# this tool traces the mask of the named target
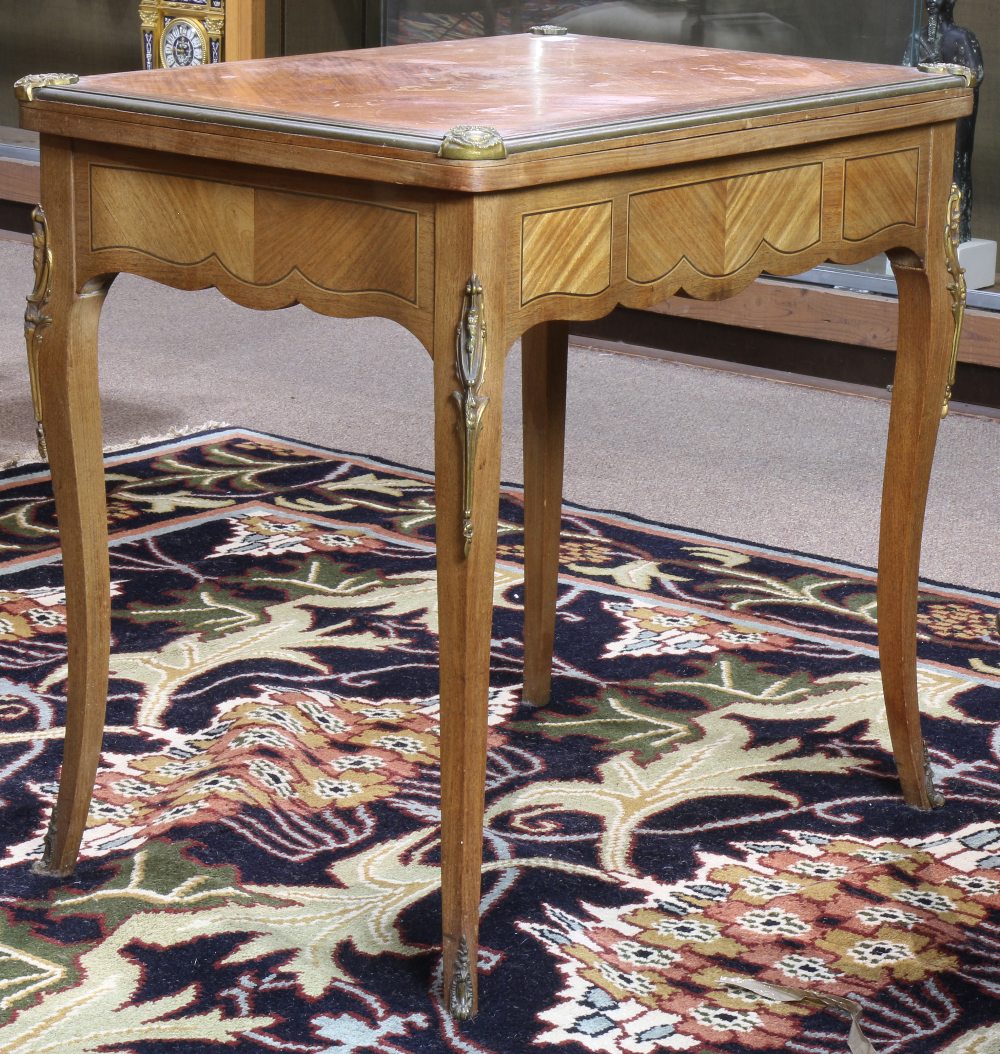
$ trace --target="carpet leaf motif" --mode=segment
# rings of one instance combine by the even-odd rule
[[[440,996],[437,612],[432,479],[389,464],[230,428],[114,455],[109,462],[114,622],[108,726],[81,860],[74,878],[59,881],[33,872],[56,789],[66,665],[65,610],[51,490],[35,468],[0,471],[0,876],[0,1050],[28,1054],[291,1051],[324,1054],[523,1054],[533,1050],[619,1054],[843,1053],[847,1023],[808,1003],[778,1003],[728,980],[735,977],[857,1000],[873,1043],[890,1054],[994,1054],[1000,999],[1000,738],[996,726],[1000,598],[937,585],[920,592],[918,685],[931,763],[947,804],[928,814],[909,809],[898,796],[878,676],[873,572],[580,507],[566,509],[551,702],[540,710],[522,704],[523,506],[517,493],[502,496],[494,602],[480,960],[482,1014],[459,1031],[443,1013]]]

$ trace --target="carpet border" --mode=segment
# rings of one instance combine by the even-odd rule
[[[118,445],[103,452],[106,466],[144,454],[157,447],[182,446],[217,435],[246,435],[270,440],[322,454],[332,454],[343,458],[366,461],[394,470],[400,470],[433,483],[435,473],[431,470],[378,455],[326,446],[262,430],[237,425],[213,423],[157,438],[143,437],[132,445]],[[721,532],[710,532],[650,518],[621,510],[584,504],[563,498],[562,507],[574,513],[609,517],[627,526],[664,531],[691,539],[729,543],[765,556],[781,559],[790,557],[836,571],[844,571],[876,579],[878,571],[872,566],[822,555],[808,550],[771,546],[742,537]],[[969,587],[921,576],[918,588],[1000,604],[1000,592]],[[0,486],[22,479],[39,478],[49,475],[48,463],[40,460],[0,466]],[[501,479],[500,490],[509,494],[523,496],[525,485]]]

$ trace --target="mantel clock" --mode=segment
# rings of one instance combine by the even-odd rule
[[[139,8],[141,28],[143,63],[145,69],[186,67],[220,62],[224,59],[225,0],[140,0]]]

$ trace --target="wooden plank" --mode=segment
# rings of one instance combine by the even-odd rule
[[[265,0],[228,0],[226,7],[225,42],[225,60],[230,61],[245,59],[263,58],[265,54]]]
[[[28,203],[37,203],[40,198],[40,187],[39,166],[36,161],[0,157],[0,200]]]
[[[782,333],[816,339],[895,351],[897,344],[898,322],[897,300],[891,297],[804,285],[769,279],[760,279],[738,295],[723,301],[699,301],[674,296],[650,309],[656,313],[702,320],[727,325]],[[959,355],[961,362],[1000,367],[1000,313],[970,309],[966,315]]]
[[[40,200],[40,190],[38,156],[38,134],[16,127],[0,126],[0,200],[35,204]]]

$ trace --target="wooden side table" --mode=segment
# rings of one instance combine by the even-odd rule
[[[65,561],[70,652],[66,754],[42,867],[61,876],[74,868],[98,764],[106,697],[109,639],[108,545],[97,382],[97,322],[103,300],[116,272],[128,271],[184,289],[215,286],[234,301],[259,309],[301,303],[326,315],[391,317],[417,336],[433,358],[440,642],[444,986],[450,1010],[459,1019],[475,1013],[492,582],[496,537],[504,352],[524,335],[526,526],[525,697],[540,706],[548,699],[555,609],[567,343],[564,321],[600,317],[618,304],[645,308],[678,291],[711,300],[739,292],[761,272],[795,274],[828,259],[848,264],[888,250],[900,285],[901,329],[885,474],[878,592],[881,669],[894,751],[905,798],[920,808],[935,803],[920,730],[915,671],[916,586],[925,493],[965,296],[956,259],[951,174],[955,119],[971,109],[971,93],[960,75],[569,36],[543,28],[524,35],[91,78],[37,77],[20,82],[23,125],[41,132],[43,209],[36,213],[36,280],[28,311],[29,356],[38,394],[39,429],[48,445]]]

